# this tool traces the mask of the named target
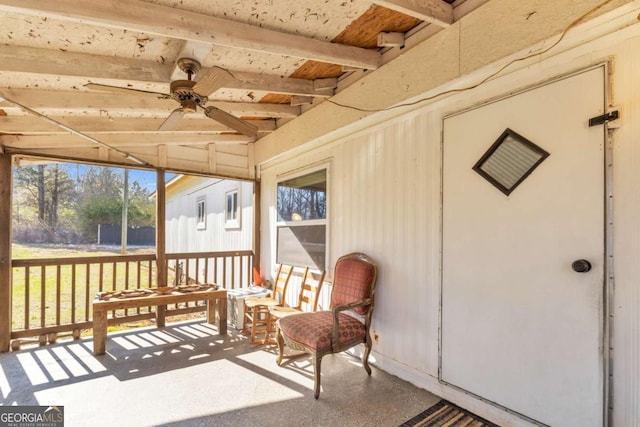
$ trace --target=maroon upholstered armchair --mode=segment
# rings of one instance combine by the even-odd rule
[[[279,352],[277,363],[281,364],[284,357],[284,344],[295,350],[300,350],[311,355],[313,359],[315,383],[314,392],[315,399],[319,398],[320,384],[321,358],[326,354],[342,352],[361,343],[365,343],[365,350],[362,359],[364,370],[371,375],[368,359],[372,345],[369,331],[374,304],[374,294],[377,275],[377,264],[363,253],[352,253],[339,258],[336,263],[331,298],[330,311],[321,311],[291,315],[278,320],[278,331],[277,340]],[[349,310],[352,315],[344,312]]]

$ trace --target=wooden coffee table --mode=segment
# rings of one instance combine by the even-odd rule
[[[181,292],[177,290],[161,294],[149,292],[141,296],[131,296],[123,298],[97,299],[93,301],[93,355],[100,355],[105,354],[107,333],[107,312],[114,310],[153,306],[157,306],[156,314],[157,326],[162,328],[165,324],[165,313],[166,305],[178,303],[205,300],[207,304],[207,322],[216,325],[219,335],[227,335],[227,290],[213,287],[209,289]]]

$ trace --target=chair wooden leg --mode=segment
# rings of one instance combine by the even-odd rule
[[[278,347],[278,356],[276,362],[279,367],[285,359],[286,360],[293,359],[307,356],[310,354],[304,351],[294,352],[290,349],[288,353],[285,352],[286,345],[281,331],[276,324],[275,329],[275,335],[276,343]]]
[[[258,306],[256,306],[252,308],[252,314],[253,320],[252,320],[250,340],[252,344],[256,344],[258,343],[256,339],[257,330],[258,324],[258,310],[259,312]]]
[[[314,373],[314,395],[315,399],[319,399],[320,390],[321,376],[321,361],[322,357],[318,357],[315,355],[313,355]]]
[[[281,332],[279,328],[276,327],[276,340],[278,348],[278,356],[276,362],[278,366],[280,366],[283,360],[285,343]]]
[[[363,366],[368,375],[371,375],[372,372],[370,367],[368,363],[368,359],[370,354],[371,348],[371,344],[368,339],[365,345],[365,350],[363,354],[362,359]]]
[[[249,334],[249,330],[248,326],[250,318],[249,311],[247,305],[244,305],[243,316],[243,324],[242,333],[246,335]]]
[[[268,309],[265,314],[266,318],[265,334],[264,343],[267,344],[275,344],[276,336],[274,335],[276,331],[274,320],[275,320],[271,315]]]

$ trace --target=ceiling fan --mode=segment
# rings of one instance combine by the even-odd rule
[[[177,101],[181,106],[173,110],[157,130],[166,131],[173,130],[186,113],[196,112],[198,108],[203,109],[205,116],[250,137],[256,137],[258,128],[254,125],[214,106],[205,106],[209,98],[200,93],[211,93],[207,89],[219,75],[221,69],[216,67],[212,68],[210,73],[204,73],[198,82],[191,79],[201,70],[201,64],[196,60],[189,58],[180,58],[177,62],[178,67],[187,74],[188,80],[175,80],[170,83],[170,91],[168,95],[161,93],[137,89],[92,83],[84,85],[89,89],[116,91],[133,91],[154,94]]]

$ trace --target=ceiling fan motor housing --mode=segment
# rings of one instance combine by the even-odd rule
[[[187,112],[195,112],[198,106],[203,106],[207,103],[208,99],[206,96],[199,95],[193,91],[194,81],[186,80],[177,80],[170,83],[170,94],[171,98],[179,102],[186,113]]]

